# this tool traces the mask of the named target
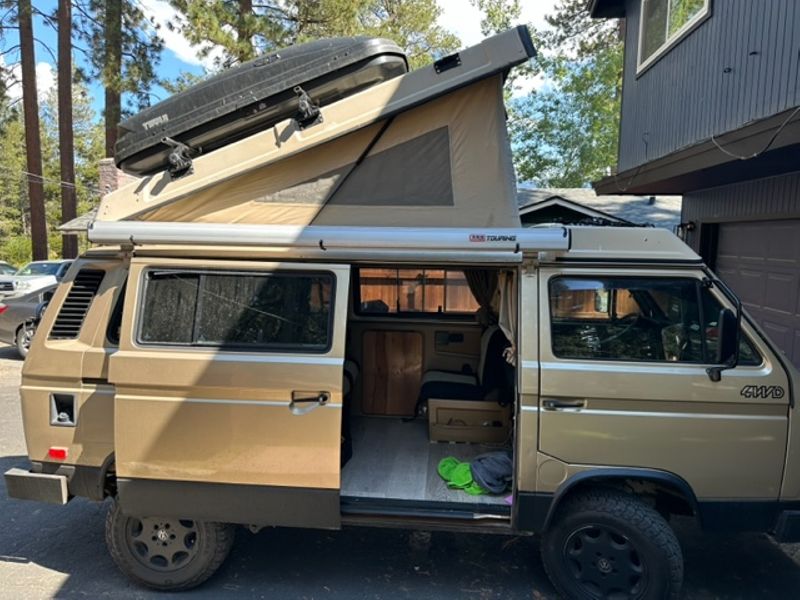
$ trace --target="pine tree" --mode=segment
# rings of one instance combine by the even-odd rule
[[[33,28],[31,0],[19,0],[17,17],[19,25],[20,51],[21,58],[26,157],[32,250],[34,260],[43,260],[48,258],[48,246],[42,174],[41,139],[40,135]]]
[[[534,72],[544,83],[527,97],[514,100],[510,106],[510,130],[518,179],[527,180],[544,187],[583,187],[614,169],[616,165],[622,78],[623,47],[619,22],[590,19],[584,0],[560,0],[553,13],[546,18],[550,30],[535,32],[540,52],[534,64]]]
[[[59,0],[57,21],[58,25],[58,99],[59,156],[60,160],[61,222],[67,222],[77,216],[75,184],[72,85],[73,70],[72,63],[72,21],[71,0]],[[62,239],[62,257],[73,258],[77,256],[77,238],[73,235],[64,235]]]
[[[220,68],[250,59],[261,53],[296,43],[324,37],[363,35],[389,37],[406,49],[412,66],[418,66],[459,47],[458,38],[435,23],[441,12],[436,0],[291,0],[253,3],[249,0],[209,0],[202,2],[191,0],[169,0],[178,13],[176,21],[168,26],[181,31],[193,44],[198,44],[200,57],[207,57],[218,49],[222,52],[215,65]]]
[[[102,80],[105,90],[105,151],[107,156],[113,156],[117,135],[117,127],[124,114],[122,99],[125,94],[134,108],[139,109],[150,105],[150,89],[158,80],[155,68],[159,61],[164,41],[158,36],[158,26],[144,14],[138,2],[134,0],[73,0],[73,5],[78,16],[76,25],[80,37],[87,45],[91,63],[90,73],[80,73],[84,78],[98,77]]]

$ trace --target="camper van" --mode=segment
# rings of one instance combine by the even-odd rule
[[[292,113],[206,153],[168,132],[148,146],[145,127],[126,144],[141,147],[133,164],[157,171],[104,197],[88,235],[95,246],[75,262],[45,312],[22,372],[22,411],[30,464],[4,474],[10,497],[64,504],[77,496],[110,503],[105,529],[108,548],[120,569],[140,584],[163,590],[188,589],[207,580],[227,557],[237,528],[294,527],[333,529],[362,526],[542,536],[542,559],[555,586],[566,598],[678,598],[683,572],[681,549],[668,521],[673,515],[693,516],[706,531],[763,531],[782,541],[800,541],[800,429],[795,425],[798,372],[743,309],[740,301],[691,249],[667,230],[635,227],[520,227],[503,104],[504,76],[535,53],[526,29],[519,27],[410,73],[392,73],[328,103],[318,103],[302,81]]]

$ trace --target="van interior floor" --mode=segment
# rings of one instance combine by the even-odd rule
[[[450,490],[438,474],[437,465],[442,458],[452,456],[462,461],[468,461],[483,453],[499,449],[497,445],[488,445],[464,443],[430,442],[428,436],[428,423],[423,417],[407,422],[400,418],[384,417],[354,417],[351,422],[351,433],[353,445],[353,456],[343,468],[341,478],[341,493],[343,497],[480,505],[509,508],[505,498],[509,494],[472,496],[461,490]]]

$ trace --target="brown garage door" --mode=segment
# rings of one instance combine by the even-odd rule
[[[716,266],[717,274],[736,291],[748,311],[774,341],[796,365],[800,368],[800,218],[790,220],[730,223],[720,224]]]

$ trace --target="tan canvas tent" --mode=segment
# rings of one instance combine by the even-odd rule
[[[440,62],[385,82],[322,108],[322,122],[304,130],[291,119],[195,160],[192,174],[174,180],[164,171],[105,196],[98,213],[98,221],[134,220],[139,221],[245,224],[409,226],[431,227],[454,226],[519,227],[519,221],[502,91],[503,75],[533,52],[517,28],[459,53],[443,70]]]

